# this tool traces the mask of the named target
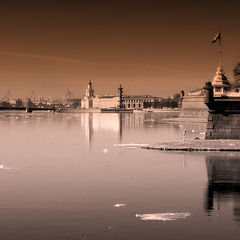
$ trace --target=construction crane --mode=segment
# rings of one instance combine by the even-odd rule
[[[66,89],[67,91],[66,95],[66,99],[74,99],[74,96],[72,92],[68,89]]]
[[[4,95],[4,100],[8,101],[10,99],[11,95],[11,90],[8,90],[5,96]]]

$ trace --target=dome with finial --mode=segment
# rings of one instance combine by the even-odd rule
[[[224,71],[222,67],[218,67],[217,70],[215,77],[213,78],[212,85],[214,87],[227,87],[231,86],[231,85],[224,73]]]
[[[213,79],[212,83],[214,94],[215,95],[220,95],[225,94],[231,90],[231,85],[226,76],[225,75],[224,71],[222,67],[218,67],[217,70],[215,77]]]

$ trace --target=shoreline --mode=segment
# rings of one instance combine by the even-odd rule
[[[169,142],[165,142],[146,146],[140,148],[152,150],[167,151],[180,151],[195,152],[193,151],[200,152],[240,152],[240,140],[224,139],[220,139],[218,140],[191,140],[181,141],[181,140]]]

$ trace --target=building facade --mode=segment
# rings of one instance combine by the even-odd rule
[[[120,103],[119,97],[114,95],[110,96],[106,95],[104,96],[97,96],[94,98],[93,99],[93,108],[99,108],[97,109],[106,108],[117,108],[119,105],[119,101]]]
[[[95,109],[108,108],[116,108],[118,107],[120,103],[120,99],[119,96],[111,95],[104,95],[100,96],[98,95],[96,96],[95,97],[93,88],[92,83],[93,82],[89,81],[87,89],[84,97],[82,101],[82,108],[86,109],[90,109],[95,108]]]
[[[86,92],[81,104],[82,104],[82,108],[86,109],[97,108],[95,109],[108,108],[116,108],[120,107],[120,94],[119,96],[113,95],[96,95],[95,97],[93,87],[91,81],[89,81],[88,86],[86,90]],[[126,109],[134,109],[153,108],[158,108],[160,105],[161,97],[157,97],[148,95],[123,95],[122,98],[122,107]]]
[[[93,108],[94,91],[93,89],[91,80],[90,80],[87,87],[84,98],[83,99],[82,104],[82,108],[86,109]]]
[[[125,109],[136,109],[151,108],[155,108],[159,107],[159,104],[162,98],[160,97],[155,97],[147,95],[142,95],[136,96],[138,95],[133,95],[129,96],[125,95],[124,97],[123,95],[123,105]]]

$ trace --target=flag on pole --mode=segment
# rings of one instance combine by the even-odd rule
[[[213,40],[212,39],[212,43],[214,43],[218,40],[221,40],[221,33],[219,31],[215,36]]]

